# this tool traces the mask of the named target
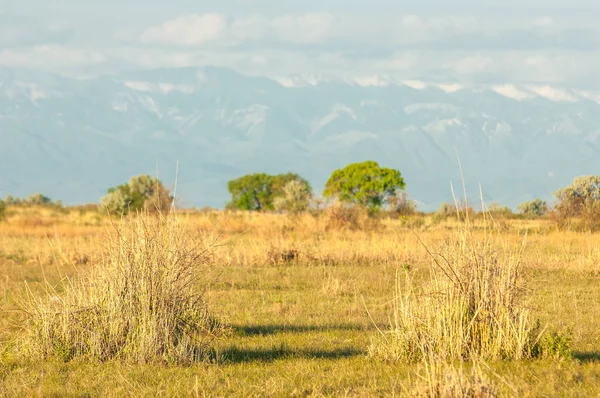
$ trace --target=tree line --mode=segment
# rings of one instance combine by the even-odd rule
[[[416,204],[408,199],[405,190],[406,184],[400,170],[382,167],[377,162],[369,160],[350,164],[333,172],[323,188],[322,197],[326,200],[363,208],[373,215],[383,208],[405,214],[416,211]],[[264,173],[249,174],[229,181],[227,185],[231,198],[225,207],[229,209],[249,211],[275,211],[297,213],[319,206],[321,200],[316,198],[311,184],[299,174],[291,173],[272,175]],[[531,218],[552,215],[561,227],[571,227],[575,218],[584,229],[600,229],[600,176],[579,176],[568,186],[560,189],[554,193],[556,201],[553,207],[539,198],[520,204],[517,209],[521,215]],[[153,212],[168,211],[173,205],[174,197],[161,181],[148,175],[132,177],[128,182],[108,189],[107,194],[101,199],[100,207],[109,213],[124,215],[132,211],[146,211]],[[24,198],[16,198],[9,195],[4,200],[0,199],[0,220],[5,218],[7,206],[29,205],[62,207],[62,203],[38,193]],[[443,204],[436,214],[443,217],[456,213],[455,205]],[[486,210],[498,214],[513,214],[511,209],[493,204]]]

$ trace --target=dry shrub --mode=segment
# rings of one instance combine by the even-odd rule
[[[342,230],[346,229],[353,230],[371,230],[376,228],[379,224],[379,219],[375,217],[371,217],[367,209],[359,206],[350,206],[337,202],[325,209],[323,214],[325,218],[325,230]]]
[[[272,265],[287,265],[298,262],[300,255],[299,250],[295,249],[283,249],[271,246],[267,254],[268,261]]]
[[[126,218],[114,226],[114,232],[107,237],[103,259],[90,274],[74,280],[65,279],[60,288],[62,293],[48,285],[48,297],[30,297],[24,305],[29,315],[28,332],[23,345],[24,354],[32,359],[54,357],[65,361],[77,358],[93,361],[119,360],[132,363],[166,362],[171,363],[186,363],[202,359],[219,329],[218,324],[207,311],[202,289],[209,273],[210,247],[202,239],[187,232],[181,222],[173,216],[153,216],[143,214]]]
[[[444,360],[465,360],[475,357],[486,359],[508,359],[519,360],[536,356],[540,353],[539,343],[541,334],[539,323],[532,321],[529,311],[522,305],[521,260],[525,241],[515,246],[503,241],[498,231],[487,230],[483,238],[476,238],[467,219],[457,232],[448,238],[437,253],[428,252],[432,260],[429,270],[431,277],[424,285],[416,283],[411,271],[405,269],[404,278],[397,275],[391,330],[381,334],[371,347],[371,354],[388,359],[415,362],[432,356]]]

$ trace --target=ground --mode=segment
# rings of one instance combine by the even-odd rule
[[[111,233],[108,220],[90,211],[46,209],[16,209],[0,227],[0,396],[381,396],[408,395],[424,374],[421,365],[382,361],[367,355],[374,336],[389,325],[396,271],[407,265],[424,271],[430,259],[419,241],[432,248],[455,230],[457,220],[435,221],[428,217],[344,226],[311,216],[253,215],[213,213],[181,215],[220,244],[214,249],[206,297],[213,313],[229,328],[216,342],[210,362],[186,366],[153,364],[149,365],[24,359],[14,352],[13,341],[26,332],[25,315],[18,310],[30,291],[34,295],[43,295],[44,280],[54,285],[62,277],[84,272],[98,262],[104,234]],[[499,222],[509,240],[519,241],[528,236],[522,265],[527,285],[523,302],[548,329],[573,331],[573,358],[488,362],[485,374],[503,396],[600,396],[600,235],[556,231],[551,221],[503,220]],[[293,256],[280,255],[293,251]]]

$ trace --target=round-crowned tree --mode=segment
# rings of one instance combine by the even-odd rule
[[[276,208],[275,201],[279,198],[295,200],[294,195],[297,193],[302,195],[307,194],[312,194],[312,189],[308,181],[297,174],[292,173],[273,175],[263,173],[249,174],[228,182],[228,189],[231,195],[231,200],[226,207],[239,210],[262,211],[274,210]],[[288,205],[295,207],[302,204],[297,203],[292,205],[289,201],[283,201],[280,199],[277,202],[278,206],[289,207]]]
[[[388,203],[391,198],[397,197],[404,189],[406,184],[399,170],[380,167],[378,163],[373,161],[366,161],[361,163],[353,163],[341,169],[335,170],[330,177],[326,184],[323,192],[323,196],[329,199],[337,199],[342,202],[366,207],[370,212],[374,212]]]

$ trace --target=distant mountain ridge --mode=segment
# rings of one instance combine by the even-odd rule
[[[310,180],[318,194],[331,171],[353,161],[376,160],[383,166],[398,168],[406,178],[408,194],[420,203],[421,209],[430,210],[451,199],[450,182],[462,193],[457,157],[458,152],[470,196],[477,200],[480,182],[486,199],[511,206],[535,197],[550,199],[553,191],[569,183],[576,175],[597,174],[600,164],[600,92],[588,89],[509,83],[471,86],[452,81],[399,80],[384,76],[335,78],[312,75],[280,78],[249,77],[224,68],[195,68],[144,70],[86,79],[74,79],[33,71],[0,69],[0,197],[9,194],[22,196],[38,191],[67,203],[97,202],[109,187],[125,181],[131,176],[143,173],[156,174],[170,186],[175,181],[175,164],[179,162],[178,195],[186,205],[222,207],[227,200],[226,181],[250,172],[297,172]]]

